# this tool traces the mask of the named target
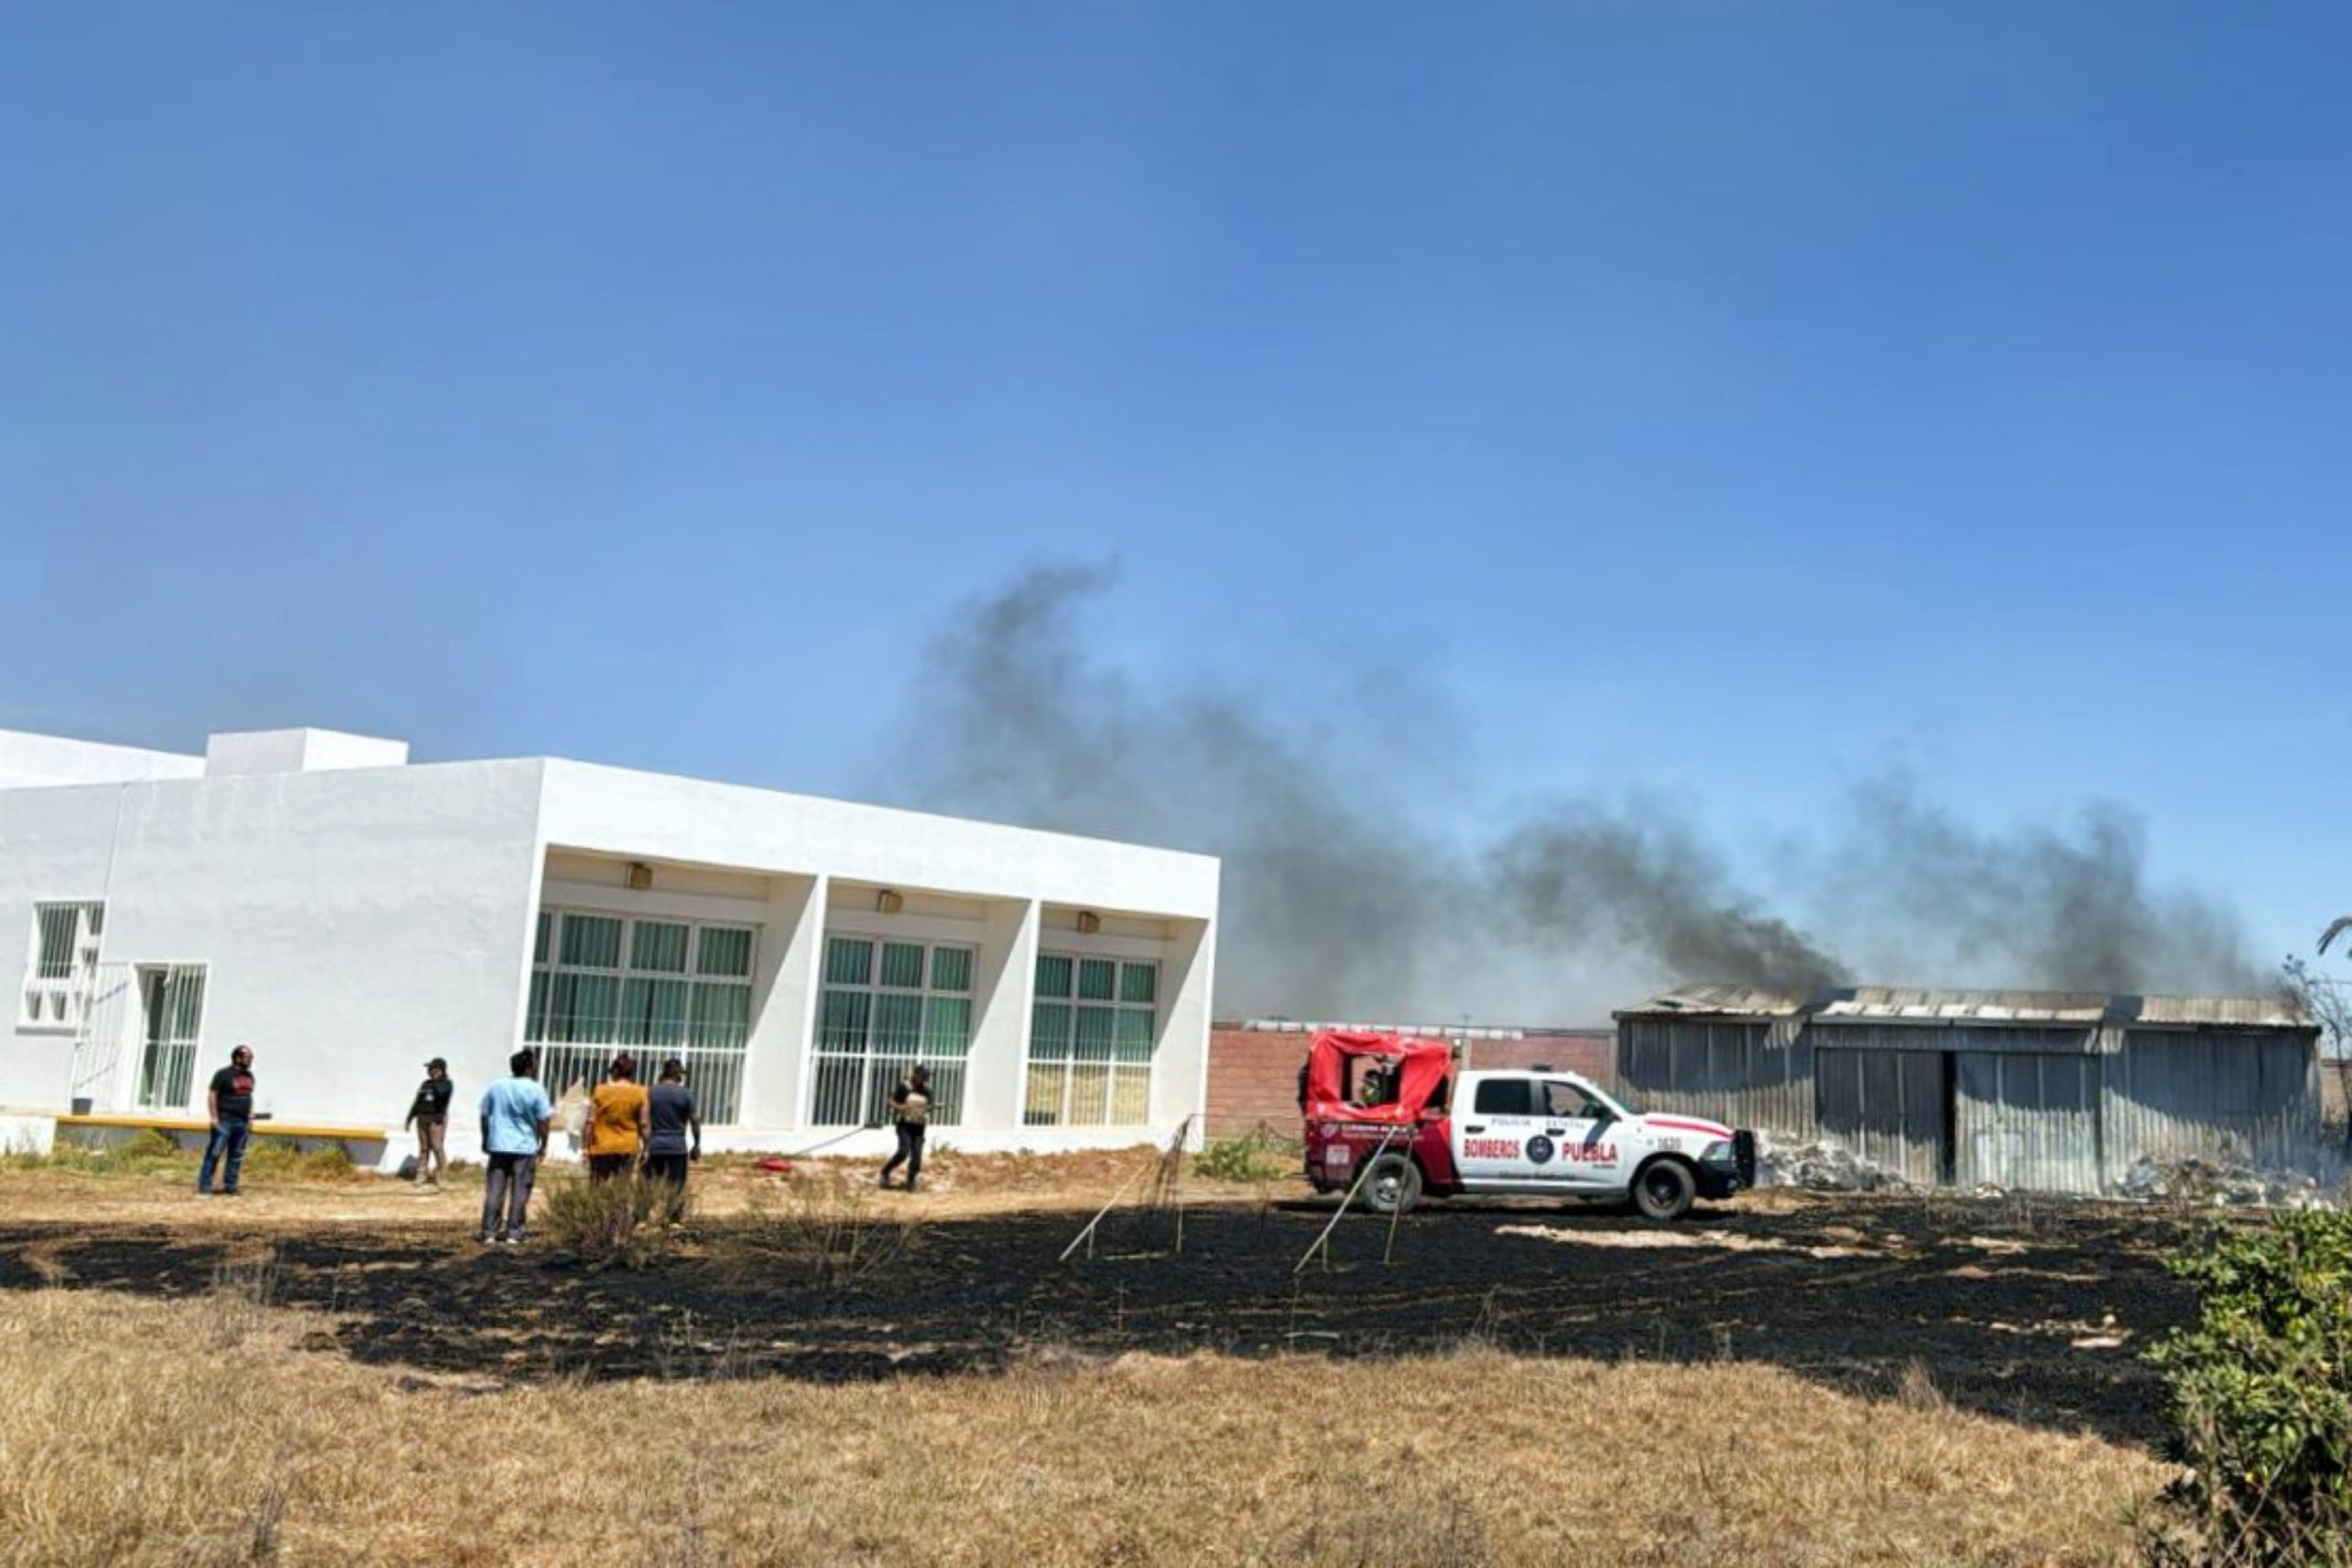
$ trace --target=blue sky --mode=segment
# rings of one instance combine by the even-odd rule
[[[183,748],[209,729],[308,722],[410,737],[423,758],[548,751],[833,793],[872,790],[926,640],[972,598],[1039,560],[1118,561],[1118,586],[1089,609],[1091,656],[1153,680],[1222,680],[1306,716],[1371,648],[1450,707],[1421,816],[1442,829],[1523,795],[1639,788],[1681,803],[1769,893],[1777,844],[1823,835],[1852,782],[1897,762],[1971,822],[2063,821],[2096,795],[2144,812],[2158,874],[2220,893],[2275,953],[2352,903],[2340,607],[2352,582],[2352,15],[2336,6],[1542,5],[16,6],[0,31],[0,724]]]

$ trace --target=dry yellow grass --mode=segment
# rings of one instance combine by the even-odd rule
[[[482,1190],[479,1168],[459,1167],[440,1188],[361,1174],[344,1180],[281,1179],[265,1174],[249,1178],[237,1200],[199,1200],[193,1191],[197,1160],[191,1154],[157,1168],[94,1174],[57,1166],[0,1164],[0,1221],[166,1224],[177,1228],[251,1230],[296,1227],[321,1223],[411,1224],[422,1220],[469,1221],[479,1211]],[[1021,1210],[1087,1209],[1102,1202],[1155,1156],[1149,1146],[1057,1156],[971,1155],[942,1150],[929,1160],[920,1191],[876,1193],[877,1201],[932,1220]],[[823,1158],[798,1161],[790,1179],[762,1170],[750,1156],[709,1157],[696,1166],[691,1179],[697,1211],[717,1215],[740,1212],[762,1193],[778,1197],[794,1182],[829,1189],[873,1190],[879,1161]],[[1192,1194],[1201,1201],[1242,1201],[1255,1196],[1254,1189],[1196,1180]],[[550,1162],[541,1173],[542,1185],[578,1174],[578,1165]],[[1306,1195],[1305,1182],[1278,1183],[1269,1196]]]
[[[50,1289],[12,1296],[0,1332],[0,1559],[19,1563],[702,1564],[1322,1564],[1338,1567],[1730,1562],[1768,1564],[2126,1562],[2133,1543],[2120,1513],[2161,1483],[2161,1468],[2141,1453],[2092,1439],[2031,1432],[1947,1409],[1925,1388],[1894,1404],[1868,1404],[1768,1369],[1548,1362],[1479,1350],[1404,1362],[1042,1358],[1008,1374],[829,1387],[781,1381],[504,1386],[418,1377],[299,1348],[312,1318],[254,1304],[250,1279],[231,1279],[209,1298],[163,1302]]]

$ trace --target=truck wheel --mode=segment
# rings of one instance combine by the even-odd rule
[[[1365,1204],[1374,1213],[1385,1215],[1408,1212],[1420,1197],[1423,1186],[1421,1174],[1414,1162],[1405,1155],[1391,1153],[1379,1156],[1370,1166],[1364,1178],[1363,1196]]]
[[[1696,1198],[1696,1181],[1690,1168],[1676,1158],[1658,1158],[1644,1168],[1635,1178],[1632,1195],[1642,1216],[1654,1221],[1668,1222],[1679,1220],[1689,1213]]]

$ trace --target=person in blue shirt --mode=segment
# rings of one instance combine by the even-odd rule
[[[526,1216],[539,1158],[543,1157],[555,1109],[545,1089],[536,1079],[537,1054],[527,1049],[510,1056],[510,1076],[492,1083],[482,1095],[480,1107],[482,1144],[488,1165],[480,1242],[516,1245],[524,1239]]]

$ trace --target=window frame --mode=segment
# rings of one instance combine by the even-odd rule
[[[1034,971],[1031,1014],[1024,1040],[1020,1118],[1023,1127],[1125,1127],[1148,1125],[1160,1024],[1159,998],[1163,964],[1158,957],[1040,946]],[[1109,1036],[1099,1043],[1083,1038],[1081,1015],[1090,1010],[1108,1011],[1111,1019]],[[1125,1019],[1144,1018],[1141,1057],[1126,1055]],[[1081,1104],[1081,1082],[1099,1067],[1102,1080],[1099,1102]],[[1141,1001],[1130,999],[1129,975],[1134,972],[1149,974],[1150,997]],[[1089,996],[1089,966],[1108,966],[1108,989]],[[1067,964],[1069,978],[1066,989],[1047,988],[1048,964]],[[1049,1009],[1061,1012],[1057,1040],[1043,1039]],[[1083,1092],[1091,1102],[1095,1092],[1089,1083]],[[1098,1047],[1102,1055],[1081,1055]]]
[[[674,1055],[684,1062],[706,1122],[713,1126],[740,1125],[751,1035],[756,1021],[755,997],[761,926],[750,921],[563,903],[542,903],[535,918],[522,1043],[541,1054],[542,1079],[555,1095],[568,1088],[548,1074],[548,1063],[574,1055],[585,1066],[627,1050],[638,1058],[639,1082],[652,1083],[661,1060]],[[607,1039],[547,1038],[557,1013],[558,976],[594,976],[611,984]],[[620,1039],[631,1027],[628,1002],[634,985],[642,998],[652,998],[655,985],[677,985],[684,993],[673,1043]],[[564,959],[567,923],[574,918],[609,921],[617,927],[610,966]],[[682,968],[640,966],[639,929],[644,926],[685,928],[685,951]],[[742,936],[741,973],[704,970],[705,936],[712,931]],[[741,993],[742,1019],[704,1019],[700,1001],[704,991]],[[737,1040],[714,1045],[697,1035],[714,1022]],[[577,1020],[577,1008],[562,1016]]]
[[[805,1124],[811,1127],[863,1126],[876,1114],[888,1088],[879,1076],[919,1062],[929,1068],[932,1079],[931,1123],[944,1126],[961,1125],[973,1032],[978,1015],[979,942],[971,939],[877,930],[862,925],[825,929],[820,949],[815,1023],[808,1044],[809,1070]],[[864,998],[857,1050],[832,1049],[830,1005],[835,997]],[[891,1049],[883,1035],[884,1000],[916,1002],[913,1052]],[[952,1055],[937,1049],[933,1030],[933,1008],[942,1001],[964,1006],[961,1042]],[[836,943],[864,943],[868,950],[862,980],[835,979],[834,953]],[[922,954],[916,984],[890,983],[886,978],[888,949],[917,949]],[[857,1064],[846,1100],[864,1120],[845,1122],[837,1119],[842,1087],[828,1084],[828,1064],[835,1074],[853,1062]],[[962,988],[943,986],[939,972],[943,953],[960,965]]]
[[[34,901],[23,984],[19,991],[17,1028],[19,1032],[78,1034],[88,1021],[89,1002],[101,964],[104,943],[106,903],[105,899],[42,899]],[[42,962],[46,918],[71,910],[72,930],[67,941],[66,970],[62,975],[44,975]]]
[[[1518,1116],[1532,1118],[1538,1114],[1535,1110],[1534,1080],[1518,1074],[1484,1078],[1479,1081],[1469,1114],[1476,1116]],[[1518,1089],[1518,1108],[1489,1107],[1486,1102],[1489,1090],[1507,1087]]]

